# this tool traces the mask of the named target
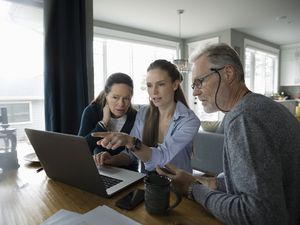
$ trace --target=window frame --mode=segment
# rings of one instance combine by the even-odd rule
[[[27,104],[29,105],[28,109],[29,107],[28,116],[29,114],[29,119],[28,121],[16,122],[12,122],[8,121],[8,124],[11,125],[18,125],[31,124],[32,122],[32,102],[30,101],[3,101],[4,102],[0,102],[1,105],[12,105],[23,104]]]
[[[267,54],[275,57],[274,74],[274,78],[273,76],[274,81],[273,86],[273,93],[277,93],[279,89],[279,65],[280,49],[275,48],[264,44],[247,39],[244,39],[244,64],[246,69],[246,49],[249,48],[253,50],[255,50],[263,52]],[[252,71],[250,75],[250,85],[249,89],[253,90],[255,81],[254,82],[255,72],[255,64],[256,63],[252,63],[251,66]],[[246,71],[243,72],[246,74]],[[255,60],[251,60],[253,61],[255,62]]]
[[[122,42],[131,43],[134,45],[146,45],[150,47],[155,47],[168,49],[173,50],[176,56],[175,57],[176,59],[178,53],[177,49],[178,49],[180,42],[176,40],[178,39],[170,40],[164,39],[151,36],[151,34],[147,34],[147,32],[142,32],[146,34],[140,35],[142,34],[131,33],[129,30],[128,32],[112,29],[102,27],[94,26],[94,32],[93,37],[94,37],[93,41],[95,41],[95,38],[112,40],[113,41],[118,41]],[[101,60],[103,60],[103,71],[102,69],[103,77],[99,79],[104,83],[108,75],[108,71],[107,64],[106,65],[107,58],[105,57]],[[102,52],[103,56],[106,54],[107,50],[104,46]],[[98,95],[94,92],[94,96]],[[146,69],[145,67],[145,73],[146,71],[147,67]],[[94,83],[95,81],[95,76],[94,78]],[[93,75],[96,76],[96,74]]]

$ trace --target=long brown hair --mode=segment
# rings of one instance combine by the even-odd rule
[[[150,105],[148,110],[146,114],[145,122],[143,132],[143,143],[151,147],[156,146],[158,142],[159,116],[159,111],[157,107],[150,101]],[[182,76],[175,65],[170,62],[166,60],[159,59],[150,64],[147,70],[147,72],[154,69],[160,69],[166,71],[173,82],[177,80],[183,81],[182,80]],[[186,99],[182,90],[181,86],[179,85],[174,94],[174,98],[175,102],[181,101],[187,108],[188,106]]]
[[[115,74],[111,74],[107,79],[105,85],[104,90],[101,91],[97,97],[93,100],[91,104],[95,104],[99,105],[101,109],[103,109],[106,103],[106,98],[107,94],[111,91],[113,85],[116,84],[124,84],[128,85],[131,89],[132,96],[133,94],[133,81],[129,75],[122,73],[113,73]],[[131,113],[135,111],[135,109],[133,109],[131,102],[127,112],[127,113]]]

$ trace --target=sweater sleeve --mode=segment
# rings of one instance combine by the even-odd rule
[[[105,150],[106,149],[101,146],[99,146],[95,143],[101,138],[93,137],[92,138],[91,133],[99,131],[100,132],[106,131],[97,123],[102,119],[97,112],[97,107],[94,105],[88,105],[90,106],[86,107],[82,115],[81,119],[80,128],[78,134],[79,136],[83,136],[86,140],[89,146],[89,148],[92,154],[94,154],[94,150],[97,149],[98,152],[105,151]]]

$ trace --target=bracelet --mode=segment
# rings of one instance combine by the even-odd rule
[[[192,181],[188,188],[187,195],[188,199],[194,200],[193,191],[194,186],[199,184],[202,185],[202,183],[195,179],[196,180]]]

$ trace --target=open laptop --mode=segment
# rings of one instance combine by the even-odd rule
[[[145,174],[140,173],[116,167],[102,167],[98,169],[95,164],[87,143],[83,137],[73,135],[30,129],[25,128],[25,131],[35,151],[38,158],[48,177],[54,180],[62,182],[66,184],[71,185],[95,194],[105,197],[109,197],[119,191],[143,178]]]

